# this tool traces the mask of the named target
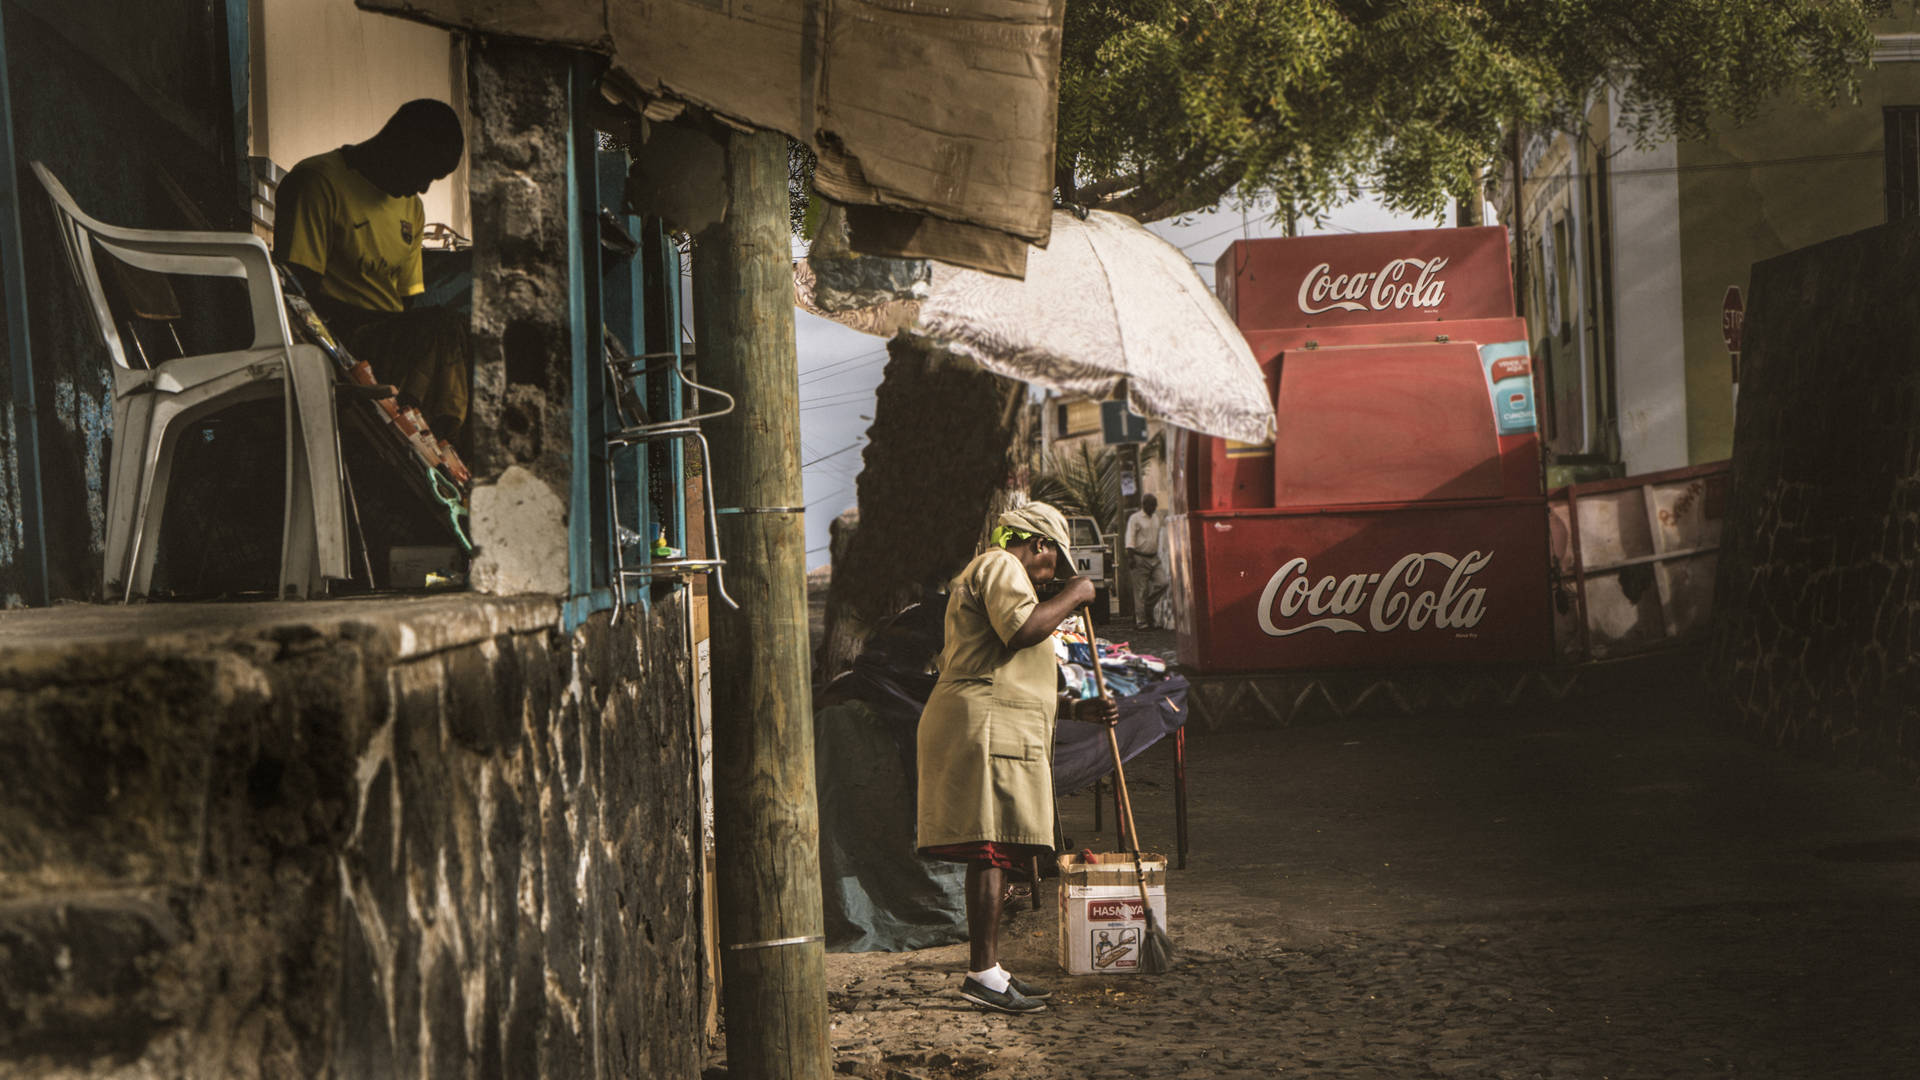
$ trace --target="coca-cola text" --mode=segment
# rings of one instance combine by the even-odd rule
[[[1493,555],[1475,550],[1460,558],[1442,552],[1409,553],[1383,573],[1360,573],[1312,578],[1306,557],[1294,557],[1272,575],[1260,597],[1258,614],[1261,630],[1272,637],[1286,637],[1317,628],[1339,633],[1472,629],[1485,615],[1485,588],[1472,587],[1472,577],[1491,563]],[[1443,583],[1433,582],[1438,588],[1418,589],[1427,576],[1429,563],[1450,572]],[[1304,613],[1311,621],[1295,623]],[[1355,618],[1364,614],[1365,624]]]
[[[1447,282],[1438,276],[1450,261],[1443,256],[1426,260],[1407,258],[1392,260],[1379,271],[1335,275],[1329,262],[1318,264],[1302,281],[1298,295],[1299,309],[1307,315],[1336,310],[1355,312],[1438,308],[1445,300]]]

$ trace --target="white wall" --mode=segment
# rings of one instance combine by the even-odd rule
[[[1627,476],[1680,467],[1689,464],[1686,419],[1687,401],[1683,323],[1682,273],[1677,148],[1672,142],[1644,151],[1634,147],[1632,134],[1615,128],[1610,144],[1623,148],[1609,163],[1612,208],[1615,353],[1621,448]],[[1618,117],[1617,101],[1610,114]]]
[[[252,0],[253,154],[269,157],[286,169],[304,158],[371,137],[402,102],[426,96],[449,102],[465,119],[465,75],[461,51],[446,31],[394,17],[363,12],[350,0]],[[459,169],[424,195],[426,221],[445,223],[470,236],[467,194],[467,169],[464,159]]]

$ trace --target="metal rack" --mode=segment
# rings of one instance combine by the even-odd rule
[[[691,440],[698,443],[703,464],[711,461],[710,448],[700,424],[732,413],[736,403],[730,394],[694,381],[684,373],[680,350],[627,356],[610,333],[605,348],[607,373],[612,383],[613,399],[624,426],[608,432],[604,442],[610,458],[614,450],[668,440]],[[606,470],[609,512],[608,521],[612,536],[615,623],[623,616],[627,589],[631,584],[708,573],[720,598],[732,609],[740,606],[724,589],[724,561],[719,548],[716,506],[710,472],[702,490],[708,557],[651,560],[643,565],[629,566],[620,533],[619,497],[612,460]],[[666,420],[651,422],[630,393],[631,380],[654,370],[670,369],[677,382],[675,394],[681,385],[694,390],[693,404],[697,410],[701,393],[723,399],[724,407]]]

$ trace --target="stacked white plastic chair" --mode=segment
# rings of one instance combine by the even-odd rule
[[[40,162],[31,166],[52,200],[73,273],[88,300],[96,329],[113,362],[113,451],[109,474],[104,577],[109,595],[144,596],[150,588],[174,449],[180,434],[205,415],[246,401],[278,397],[284,400],[287,432],[285,511],[279,595],[305,597],[324,593],[325,579],[348,577],[348,534],[332,364],[320,348],[294,342],[267,244],[251,233],[139,230],[106,225],[82,213],[59,180]],[[96,266],[96,249],[137,269],[162,274],[243,279],[254,326],[251,345],[239,350],[165,360],[150,367],[131,365]]]

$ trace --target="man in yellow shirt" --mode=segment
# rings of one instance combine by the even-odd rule
[[[379,379],[399,387],[402,405],[418,405],[438,438],[454,441],[466,421],[472,365],[465,316],[445,308],[413,307],[413,299],[424,291],[422,244],[424,210],[420,195],[459,166],[465,141],[457,115],[442,101],[419,99],[403,104],[375,137],[300,161],[276,190],[274,258],[291,267],[317,312],[356,358],[367,362]]]

